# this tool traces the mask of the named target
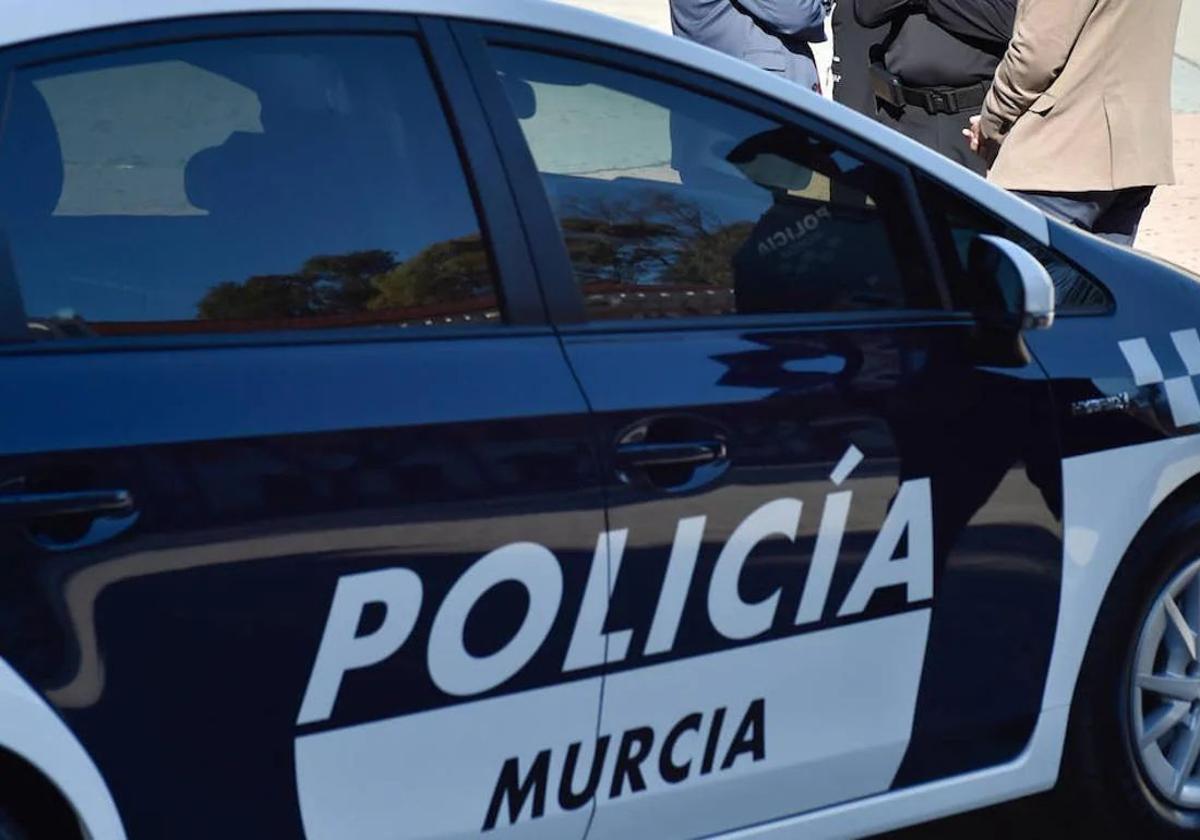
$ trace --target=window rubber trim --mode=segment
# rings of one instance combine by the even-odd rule
[[[529,250],[546,303],[547,313],[553,324],[585,323],[587,319],[581,294],[576,286],[563,235],[544,188],[531,152],[489,57],[483,28],[476,24],[456,22],[450,24],[485,113],[512,190],[527,239]]]
[[[471,75],[446,20],[423,16],[418,19],[435,84],[439,87],[444,112],[458,143],[465,176],[474,199],[483,235],[487,243],[504,304],[507,325],[534,325],[547,323],[547,312],[509,181]]]

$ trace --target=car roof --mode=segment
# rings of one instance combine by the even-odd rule
[[[836,125],[926,171],[997,212],[1038,241],[1048,245],[1049,231],[1045,217],[1028,203],[990,185],[969,170],[866,117],[784,79],[703,46],[621,20],[547,0],[32,0],[0,0],[0,49],[35,40],[95,29],[137,23],[203,16],[279,12],[383,12],[430,15],[522,26],[585,38],[661,58],[751,88]]]

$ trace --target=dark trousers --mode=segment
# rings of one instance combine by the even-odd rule
[[[915,105],[906,105],[899,109],[877,100],[877,120],[983,176],[986,172],[986,164],[980,156],[971,151],[967,140],[961,131],[969,126],[970,117],[978,113],[978,109],[970,109],[954,114],[931,114],[922,107]]]
[[[1069,192],[1064,193],[1013,191],[1048,214],[1116,243],[1131,246],[1135,239],[1143,213],[1150,201],[1154,187],[1148,186],[1109,191]]]

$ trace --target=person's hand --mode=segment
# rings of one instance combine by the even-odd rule
[[[977,115],[970,118],[970,127],[962,130],[962,133],[970,145],[971,151],[982,156],[984,155],[983,147],[984,145],[981,130],[981,117]]]
[[[989,169],[996,160],[1000,147],[998,141],[983,136],[982,129],[981,116],[977,115],[970,118],[969,128],[961,130],[972,151],[984,159]]]

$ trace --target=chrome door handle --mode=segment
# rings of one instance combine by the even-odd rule
[[[126,490],[114,489],[100,489],[83,491],[35,493],[31,492],[9,493],[0,493],[0,522],[21,522],[35,519],[69,515],[88,514],[95,516],[118,516],[130,513],[134,507],[132,495]]]
[[[616,448],[616,458],[618,467],[638,467],[643,468],[659,466],[696,465],[713,462],[725,458],[727,454],[724,442],[716,440],[706,441],[655,443],[623,443]]]

